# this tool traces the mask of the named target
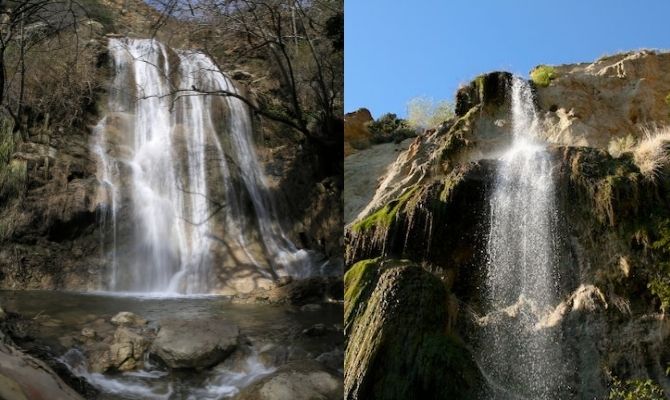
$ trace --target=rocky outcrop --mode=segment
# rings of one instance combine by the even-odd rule
[[[220,362],[233,352],[238,345],[240,339],[239,327],[222,321],[200,320],[161,320],[160,329],[151,347],[151,352],[171,368],[194,368],[201,369],[210,367]]]
[[[355,153],[360,150],[367,148],[371,145],[371,140],[372,136],[366,125],[373,120],[372,116],[369,110],[362,108],[356,111],[346,114],[344,120],[344,149],[345,157]]]
[[[450,303],[449,294],[445,286],[439,279],[408,261],[380,260],[366,260],[356,264],[346,274],[345,331],[348,342],[345,359],[345,399],[425,398],[438,399],[474,398],[479,379],[478,370],[460,338],[450,328],[450,320],[456,318],[456,310]]]
[[[546,87],[536,86],[537,103],[543,117],[544,133],[549,141],[562,145],[595,147],[606,149],[614,138],[629,135],[636,137],[643,137],[642,127],[649,124],[667,125],[670,121],[670,105],[667,101],[667,97],[670,93],[670,76],[666,73],[670,68],[670,53],[665,53],[650,51],[639,51],[603,57],[592,63],[571,64],[553,67],[555,76]]]

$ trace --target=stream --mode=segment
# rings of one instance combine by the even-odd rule
[[[16,312],[30,322],[26,324],[22,346],[29,349],[36,344],[47,346],[59,360],[66,364],[73,374],[82,378],[100,391],[99,399],[222,399],[234,397],[240,389],[275,371],[278,366],[293,359],[312,358],[340,352],[343,346],[343,337],[341,329],[342,304],[329,303],[300,308],[291,306],[260,304],[235,304],[228,297],[203,295],[174,297],[121,295],[114,293],[81,293],[50,291],[15,291],[1,290],[0,302],[6,310]],[[224,320],[238,326],[245,341],[233,354],[220,364],[206,370],[170,370],[152,357],[146,357],[143,368],[133,371],[100,374],[90,372],[81,346],[82,328],[102,323],[122,311],[129,311],[147,320],[149,328],[158,327],[158,321],[168,318],[188,320],[205,319],[212,321]]]

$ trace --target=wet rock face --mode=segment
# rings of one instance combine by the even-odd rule
[[[346,276],[345,327],[348,343],[345,356],[345,399],[424,398],[439,399],[468,398],[473,395],[479,378],[476,366],[461,340],[449,330],[449,320],[456,317],[454,309],[449,310],[448,291],[439,279],[408,261],[386,260],[367,260],[354,265]]]
[[[459,284],[456,288],[461,296],[468,297],[476,295],[476,275],[480,273],[482,250],[486,240],[480,234],[487,221],[487,197],[495,172],[496,162],[482,162],[459,165],[449,174],[424,185],[418,185],[410,195],[386,206],[365,219],[355,221],[347,232],[347,259],[349,263],[381,255],[394,258],[405,258],[427,262],[446,275],[459,275]]]
[[[467,114],[467,112],[475,106],[482,104],[484,105],[501,106],[508,100],[508,94],[511,86],[512,74],[508,72],[491,72],[478,77],[468,85],[459,89],[456,95],[456,99],[455,112],[457,116],[461,117]]]
[[[240,340],[239,327],[222,321],[199,320],[162,320],[160,324],[160,329],[151,347],[151,352],[171,368],[193,368],[198,369],[210,367],[220,362],[233,352],[238,345]]]

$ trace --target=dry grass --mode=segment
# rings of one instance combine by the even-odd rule
[[[629,134],[628,136],[613,139],[609,144],[608,151],[612,157],[617,158],[621,157],[625,153],[630,153],[634,151],[636,144],[636,138]]]
[[[644,177],[650,180],[654,181],[662,175],[665,168],[670,165],[670,127],[654,127],[643,129],[644,136],[635,147],[633,151],[633,158],[635,163]]]

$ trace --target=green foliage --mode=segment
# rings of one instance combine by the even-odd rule
[[[410,126],[414,128],[424,128],[435,127],[448,120],[454,117],[454,108],[452,103],[446,100],[442,100],[436,102],[432,99],[424,97],[416,97],[407,102],[407,121]]]
[[[623,382],[615,378],[610,389],[609,400],[661,400],[665,399],[663,390],[655,383],[651,379],[643,380],[639,379],[627,380]]]
[[[384,143],[393,141],[397,143],[407,138],[416,136],[416,131],[410,127],[409,123],[406,120],[398,118],[396,114],[390,113],[386,113],[376,120],[369,122],[367,126],[372,136],[372,141],[376,143]]]
[[[664,313],[670,309],[670,262],[666,261],[660,261],[657,268],[650,276],[647,286],[651,293],[658,297],[661,303],[660,309]],[[670,256],[670,219],[665,219],[657,223],[654,234],[657,239],[651,244],[651,248],[658,251],[667,260]]]
[[[557,76],[555,68],[550,66],[540,65],[534,69],[531,73],[531,80],[538,86],[543,87],[547,87],[553,79],[555,79]]]
[[[366,231],[374,227],[389,227],[396,217],[398,213],[409,200],[415,192],[417,188],[413,188],[408,190],[397,199],[390,202],[372,214],[352,226],[353,231],[358,232]]]

